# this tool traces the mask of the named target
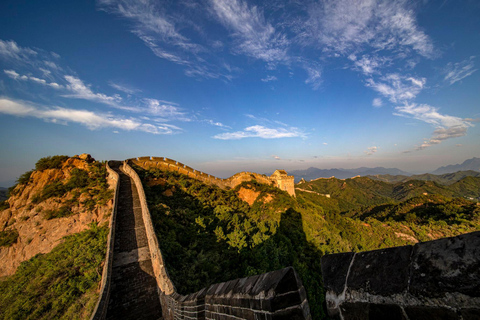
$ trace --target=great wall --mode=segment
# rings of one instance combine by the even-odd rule
[[[178,172],[192,178],[194,178],[208,184],[212,184],[224,189],[227,188],[234,188],[243,182],[254,180],[258,182],[274,186],[284,191],[288,192],[291,196],[295,196],[294,181],[294,177],[289,175],[283,170],[276,170],[270,177],[265,175],[252,172],[243,172],[237,173],[226,179],[219,178],[194,169],[177,161],[168,158],[160,157],[140,157],[126,160],[134,164],[144,168],[155,168]]]
[[[212,285],[197,292],[186,295],[178,294],[167,272],[154,230],[140,178],[130,164],[146,167],[168,168],[222,188],[231,187],[252,179],[274,185],[280,183],[270,177],[248,172],[237,174],[227,179],[220,179],[195,170],[168,158],[143,157],[123,161],[111,161],[106,165],[110,178],[116,182],[113,211],[111,216],[106,259],[102,276],[100,297],[91,319],[213,319],[217,320],[312,319],[305,291],[300,278],[292,267],[263,274]],[[480,231],[468,234],[401,247],[358,253],[345,253],[323,256],[322,261],[322,271],[326,293],[326,306],[329,316],[338,319],[404,319],[408,320],[433,319],[450,319],[467,320],[480,319]]]

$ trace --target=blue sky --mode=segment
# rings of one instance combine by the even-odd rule
[[[101,160],[149,155],[169,157],[221,177],[245,170],[268,172],[276,168],[293,169],[374,166],[396,167],[411,172],[427,171],[479,155],[480,77],[478,70],[480,50],[480,7],[479,1],[300,1],[188,0],[166,1],[142,0],[54,1],[16,1],[0,2],[0,129],[1,136],[0,185],[8,186],[23,172],[33,167],[36,160],[47,155],[89,153]]]

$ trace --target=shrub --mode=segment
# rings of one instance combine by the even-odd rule
[[[2,201],[0,203],[0,211],[6,210],[6,209],[10,208],[10,205],[8,201],[6,200]]]
[[[69,157],[65,155],[57,155],[55,156],[51,156],[42,158],[38,160],[34,168],[38,171],[42,171],[48,169],[60,169],[64,161],[66,161]]]
[[[75,168],[71,171],[71,177],[69,181],[68,181],[66,185],[68,189],[81,188],[87,187],[89,184],[89,176],[87,171],[81,169]]]
[[[17,230],[15,229],[11,229],[9,230],[1,231],[0,234],[0,247],[4,247],[2,246],[8,247],[16,243],[19,235]]]
[[[6,277],[0,281],[0,319],[89,319],[98,298],[97,288],[101,279],[102,269],[102,262],[105,256],[108,228],[91,225],[91,229],[65,238],[65,241],[46,254],[40,254],[21,264],[14,275]]]
[[[65,205],[56,210],[46,210],[45,213],[45,218],[48,220],[52,220],[50,219],[65,217],[73,214],[70,207],[71,206]]]
[[[28,171],[23,174],[17,179],[17,183],[20,184],[27,184],[30,180],[31,176],[33,172],[33,170],[29,170],[31,171]]]

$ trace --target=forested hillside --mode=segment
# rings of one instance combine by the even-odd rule
[[[152,217],[169,273],[179,292],[184,294],[193,292],[211,284],[274,270],[293,265],[302,278],[307,291],[310,305],[315,320],[325,317],[322,307],[324,296],[321,282],[320,259],[323,254],[340,252],[368,250],[408,244],[479,230],[479,210],[476,203],[462,198],[454,198],[456,191],[429,181],[412,181],[402,184],[391,184],[366,178],[341,180],[335,179],[322,179],[297,185],[297,197],[293,198],[278,189],[252,181],[244,183],[231,190],[223,190],[176,173],[155,169],[145,170],[139,167],[135,167],[143,182]]]
[[[96,161],[88,155],[71,157],[57,156],[42,158],[36,164],[35,169],[27,172],[19,177],[16,185],[9,189],[10,197],[1,203],[0,212],[0,300],[0,319],[89,319],[98,298],[98,291],[106,252],[107,226],[111,212],[113,191],[109,186],[105,164]]]

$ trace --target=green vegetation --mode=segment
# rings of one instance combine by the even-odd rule
[[[71,214],[71,208],[80,204],[79,197],[82,193],[84,200],[80,203],[85,206],[87,210],[93,210],[95,206],[104,205],[112,198],[113,192],[108,188],[106,167],[104,163],[95,162],[97,163],[90,163],[87,170],[77,168],[73,168],[71,172],[71,176],[69,180],[65,182],[58,180],[53,181],[46,185],[43,190],[37,193],[32,199],[32,203],[37,204],[53,197],[58,198],[64,197],[67,193],[72,192],[72,197],[65,202],[64,206],[57,210],[50,210],[46,212],[46,218],[49,219],[61,217]]]
[[[15,229],[8,229],[10,230],[5,230],[0,232],[0,247],[8,247],[14,244],[17,240],[19,235],[17,230]]]
[[[71,210],[71,209],[70,205],[65,205],[56,210],[47,210],[44,212],[45,216],[45,219],[49,220],[52,219],[56,218],[65,217],[73,214]]]
[[[191,293],[211,284],[279,269],[288,266],[293,266],[301,277],[306,288],[313,319],[322,319],[326,317],[322,306],[324,297],[321,278],[320,258],[324,254],[352,251],[363,251],[410,244],[480,230],[480,208],[476,203],[463,198],[466,191],[480,190],[480,186],[475,177],[466,177],[446,187],[434,181],[406,181],[393,184],[364,177],[344,180],[334,179],[321,179],[299,185],[302,189],[312,192],[297,191],[296,200],[279,189],[252,181],[243,183],[232,190],[224,190],[173,172],[135,167],[143,182],[154,225],[170,276],[180,293]],[[260,194],[251,206],[237,197],[240,188],[249,189]],[[330,193],[331,198],[321,196]]]
[[[10,208],[10,205],[8,201],[6,200],[2,200],[4,201],[0,201],[0,211],[6,210],[6,209]]]
[[[313,314],[317,319],[324,316],[321,306],[324,299],[321,285],[320,264],[321,252],[311,243],[307,241],[303,230],[301,214],[293,209],[295,202],[287,193],[276,188],[252,181],[241,185],[234,190],[225,190],[212,186],[173,172],[154,170],[147,171],[136,168],[144,184],[154,225],[167,266],[171,278],[180,293],[190,293],[212,284],[271,271],[293,265],[304,281]],[[241,187],[261,192],[256,202],[251,206],[237,197],[236,191]],[[273,197],[271,201],[265,201],[268,195]]]
[[[51,156],[42,158],[38,160],[35,166],[35,170],[38,171],[43,171],[49,169],[60,169],[62,166],[63,162],[70,158],[69,157],[65,155],[54,155],[56,156]]]
[[[0,282],[0,311],[0,319],[87,319],[93,311],[98,298],[97,290],[101,277],[106,248],[108,228],[96,226],[92,224],[89,230],[70,236],[66,237],[64,242],[56,247],[48,254],[40,254],[21,264],[14,275],[7,277]]]

